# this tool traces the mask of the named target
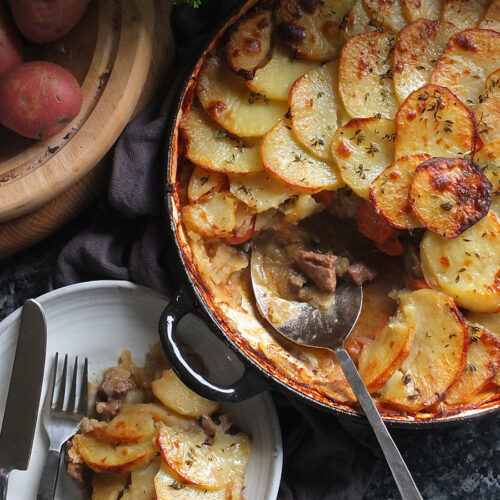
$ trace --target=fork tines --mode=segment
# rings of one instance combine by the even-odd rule
[[[67,405],[64,404],[67,396],[68,370],[68,353],[64,357],[64,361],[56,397],[56,387],[58,379],[57,374],[59,370],[59,353],[56,353],[55,358],[54,371],[51,401],[51,410],[57,412],[71,412],[75,414],[85,415],[87,412],[88,388],[88,358],[84,359],[83,372],[80,379],[79,390],[77,392],[78,384],[78,355],[75,359]]]

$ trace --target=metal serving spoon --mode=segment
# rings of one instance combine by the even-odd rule
[[[423,500],[421,495],[400,453],[386,427],[350,356],[344,346],[344,342],[352,330],[359,316],[363,300],[362,287],[345,282],[337,285],[331,307],[326,310],[319,309],[306,302],[289,301],[278,296],[270,288],[266,278],[273,274],[266,267],[264,238],[258,237],[253,240],[251,259],[251,276],[256,302],[261,313],[278,332],[290,340],[301,345],[327,348],[335,353],[343,371],[377,438],[394,478],[402,498],[406,500]]]

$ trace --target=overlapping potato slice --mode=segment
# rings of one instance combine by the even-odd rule
[[[451,38],[438,61],[431,77],[431,83],[449,88],[465,105],[472,106],[477,105],[479,96],[482,91],[485,78],[500,67],[500,33],[491,30],[469,29],[455,35]]]
[[[258,146],[252,146],[239,139],[235,139],[231,137],[206,115],[204,111],[197,106],[193,106],[183,118],[181,125],[181,129],[186,141],[186,157],[193,163],[207,170],[223,173],[244,174],[262,170]]]
[[[411,156],[403,157],[397,160],[386,168],[372,183],[370,189],[370,201],[375,208],[378,214],[383,216],[391,226],[400,229],[409,229],[423,226],[413,213],[409,200],[409,188],[416,168],[431,156],[422,154]]]
[[[443,0],[402,0],[402,5],[403,11],[409,21],[414,22],[420,19],[431,20],[439,20],[441,15]]]
[[[477,124],[478,132],[484,144],[499,140],[500,138],[500,128],[498,125],[500,122],[500,68],[487,77],[482,90],[478,98],[478,104],[474,107],[474,112]]]
[[[499,341],[500,339],[500,312],[496,313],[472,312],[468,312],[466,316],[467,320],[472,323],[476,325],[480,326],[496,336]]]
[[[376,24],[384,26],[388,30],[394,32],[400,31],[407,23],[407,21],[403,12],[402,4],[401,0],[363,0],[365,9],[371,18]]]
[[[157,443],[164,461],[171,468],[181,477],[183,481],[212,491],[224,488],[231,483],[233,478],[243,476],[250,451],[250,442],[248,437],[241,433],[234,435],[228,434],[217,430],[213,438],[213,444],[206,444],[206,433],[201,430],[196,433],[190,433],[169,427],[161,423],[158,426]]]
[[[449,89],[432,84],[429,84],[411,93],[398,110],[395,121],[396,125],[395,154],[397,158],[422,153],[426,153],[436,157],[460,157],[474,152],[476,139],[476,130],[474,117],[472,113]]]
[[[147,467],[140,469],[136,469],[131,472],[130,484],[121,497],[120,500],[156,500],[156,494],[155,490],[154,479],[160,467],[160,461],[157,459],[151,462]]]
[[[337,189],[343,185],[341,177],[336,166],[329,162],[325,162],[316,158],[297,141],[288,123],[282,120],[264,137],[261,146],[261,157],[264,168],[277,178],[290,187],[313,192]]]
[[[484,329],[472,325],[468,325],[468,329],[471,340],[467,355],[467,359],[463,373],[459,380],[452,386],[445,399],[445,404],[452,405],[468,404],[472,396],[480,392],[485,386],[496,374],[500,365],[500,340],[496,338],[493,334]]]
[[[492,0],[480,23],[478,27],[481,29],[491,29],[496,31],[500,31],[500,0]]]
[[[457,28],[449,23],[426,19],[416,21],[401,30],[396,41],[393,54],[393,69],[395,90],[398,98],[401,103],[407,98],[410,93],[429,83],[434,66],[451,36],[457,32]]]
[[[273,23],[272,22],[272,15],[270,11],[264,10],[262,11],[254,11],[242,19],[238,23],[231,32],[226,47],[226,57],[230,68],[236,73],[242,76],[246,79],[251,79],[255,76],[255,71],[266,63],[271,53],[271,43]]]
[[[157,403],[143,403],[139,404],[133,405],[134,408],[148,412],[152,417],[154,422],[162,422],[167,425],[189,431],[196,429],[198,429],[198,422],[192,418],[183,416],[176,412],[170,410],[161,404]],[[123,405],[123,410],[127,411],[127,405]]]
[[[91,483],[92,487],[92,500],[117,500],[124,489],[128,480],[128,475],[108,474],[97,474],[92,477]]]
[[[351,36],[361,33],[372,31],[378,28],[378,25],[371,19],[363,5],[363,0],[356,0],[354,4],[345,15],[340,25],[340,29],[346,41]]]
[[[304,2],[300,0],[280,0],[275,8],[274,15],[275,21],[284,39],[293,49],[295,53],[309,59],[320,61],[327,61],[337,56],[344,40],[340,27],[344,16],[349,10],[356,0],[328,0]]]
[[[296,224],[300,221],[320,211],[324,210],[325,206],[311,195],[307,194],[295,195],[280,206],[280,212],[283,213],[283,223],[291,225]]]
[[[423,289],[408,293],[405,297],[405,301],[414,308],[417,322],[410,348],[410,353],[397,370],[381,389],[381,401],[403,411],[415,412],[441,401],[446,395],[449,389],[459,378],[465,365],[467,350],[470,341],[465,320],[451,298],[441,292],[428,289]]]
[[[491,0],[444,0],[442,11],[442,19],[455,25],[460,30],[464,30],[476,27],[486,11],[488,5]]]
[[[322,160],[331,160],[331,143],[337,127],[337,109],[340,104],[337,91],[338,83],[338,70],[337,61],[333,61],[307,73],[298,79],[294,84],[290,94],[289,103],[292,117],[291,119],[292,127],[296,137],[309,151]]]
[[[188,198],[190,203],[194,203],[204,196],[212,192],[217,192],[222,190],[227,184],[227,176],[223,174],[215,172],[207,171],[197,165],[192,171],[188,186]]]
[[[293,84],[297,78],[318,66],[318,62],[296,57],[292,53],[290,48],[281,41],[277,40],[270,59],[263,67],[257,70],[253,78],[245,82],[248,87],[253,91],[264,95],[270,99],[274,99],[282,101],[287,101]]]
[[[454,239],[446,239],[432,232],[427,232],[421,241],[420,252],[422,267],[426,281],[430,286],[441,289],[455,299],[457,304],[471,311],[484,312],[500,312],[500,222],[491,210],[488,215],[472,226],[459,237]]]
[[[332,142],[332,155],[339,166],[342,179],[358,196],[368,200],[370,184],[386,167],[394,161],[394,122],[386,118],[369,118],[353,119],[337,131]]]
[[[431,158],[418,166],[414,173],[409,192],[409,198],[412,210],[424,227],[447,238],[455,238],[487,214],[491,203],[491,185],[484,173],[476,164],[465,158]]]
[[[393,85],[392,64],[392,52],[394,36],[383,32],[374,31],[353,36],[347,40],[342,49],[339,64],[339,91],[346,110],[353,117],[366,117],[379,115],[383,117],[393,119],[398,108],[398,104]]]
[[[203,67],[198,77],[197,94],[201,104],[209,116],[222,127],[226,130],[240,137],[255,137],[264,135],[287,111],[287,104],[282,102],[270,100],[267,96],[253,92],[247,88],[241,79],[230,70],[222,59],[215,53],[209,53],[205,59]],[[226,160],[231,161],[231,157]]]
[[[369,391],[375,391],[382,387],[409,354],[413,336],[415,332],[417,322],[415,305],[412,300],[407,300],[407,295],[403,294],[399,298],[399,308],[398,312],[371,343],[365,345],[361,351],[358,360],[358,370],[365,384]]]

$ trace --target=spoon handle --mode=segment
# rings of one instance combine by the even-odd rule
[[[368,391],[357,370],[355,365],[345,348],[341,347],[335,349],[336,354],[345,375],[365,414],[370,424],[374,431],[395,480],[401,496],[403,500],[422,500],[422,497],[411,475],[405,462],[387,429]]]

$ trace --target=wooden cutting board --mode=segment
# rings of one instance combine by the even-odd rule
[[[26,60],[44,60],[61,64],[72,72],[79,81],[82,88],[83,104],[80,114],[59,134],[45,141],[36,141],[24,138],[0,127],[0,258],[40,241],[90,205],[107,187],[108,162],[101,162],[126,125],[147,103],[158,88],[173,52],[169,19],[170,15],[170,3],[165,0],[94,0],[76,27],[61,40],[40,46],[30,45],[25,46]]]

